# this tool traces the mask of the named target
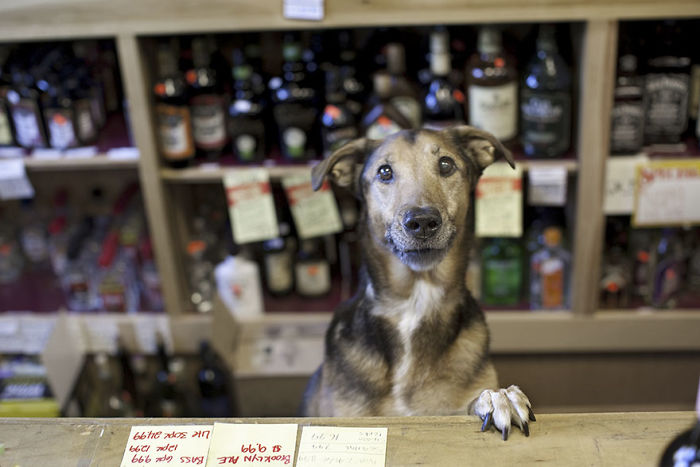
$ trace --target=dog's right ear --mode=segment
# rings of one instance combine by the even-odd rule
[[[357,191],[357,185],[363,162],[368,155],[378,146],[379,142],[365,138],[362,138],[351,141],[335,151],[328,157],[317,164],[312,170],[312,186],[314,190],[318,190],[322,185],[325,178],[327,177],[338,186],[351,189],[353,191]]]

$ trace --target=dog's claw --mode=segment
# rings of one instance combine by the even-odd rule
[[[487,413],[484,418],[483,421],[484,419],[481,429],[482,433],[483,432],[490,428],[490,427],[492,423],[492,415],[491,413]]]
[[[526,437],[529,437],[530,433],[528,424],[529,423],[525,422],[523,424],[522,430]]]
[[[509,427],[505,427],[502,431],[502,437],[503,441],[507,441],[509,434]]]
[[[530,421],[536,421],[536,418],[531,408],[532,407],[528,407],[528,416]]]

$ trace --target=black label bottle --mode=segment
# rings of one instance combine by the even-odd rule
[[[10,89],[9,82],[6,82],[4,70],[0,66],[0,147],[5,146],[12,146],[15,144],[14,133],[7,98],[7,94]]]
[[[233,96],[229,109],[229,129],[232,141],[233,153],[237,160],[244,163],[261,163],[266,156],[265,137],[265,125],[263,117],[264,103],[262,96],[262,78],[254,73],[252,66],[248,63],[242,51],[236,48],[233,53]]]
[[[216,160],[222,153],[228,141],[228,137],[223,99],[220,93],[220,84],[217,80],[216,71],[210,67],[211,57],[208,42],[205,38],[197,38],[192,41],[192,52],[194,69],[188,71],[186,75],[187,81],[191,88],[190,108],[192,117],[193,138],[198,156],[208,160]]]
[[[440,129],[455,125],[464,123],[463,107],[464,103],[464,94],[451,84],[449,78],[451,71],[451,59],[449,51],[448,34],[446,30],[432,32],[430,39],[430,46],[431,50],[430,61],[430,70],[432,78],[429,82],[423,104],[424,126],[428,128]]]
[[[17,144],[28,149],[37,148],[42,148],[47,146],[47,140],[41,110],[39,104],[39,94],[33,87],[34,80],[30,74],[26,73],[16,72],[13,76],[13,88],[8,91],[7,97],[16,134],[16,138]]]
[[[324,156],[328,156],[332,152],[351,140],[357,137],[358,133],[355,123],[353,113],[347,103],[346,96],[343,86],[341,72],[339,68],[333,67],[326,70],[326,103],[321,119],[321,129],[324,152]]]
[[[618,68],[618,75],[614,93],[614,104],[612,110],[611,135],[611,154],[634,154],[641,151],[644,141],[644,114],[643,81],[637,73],[637,57],[631,54],[625,54],[620,57]]]
[[[192,132],[190,110],[187,104],[187,88],[184,78],[178,69],[174,53],[168,44],[160,44],[157,53],[157,61],[159,78],[154,87],[154,95],[157,102],[155,108],[158,144],[162,156],[168,165],[175,167],[184,167],[192,160],[195,154],[194,143]]]
[[[521,141],[526,155],[536,157],[557,157],[569,150],[571,127],[571,79],[568,67],[559,53],[556,41],[554,27],[550,25],[542,25],[539,30],[534,57],[530,61],[525,72],[521,92],[520,110],[522,130]]]

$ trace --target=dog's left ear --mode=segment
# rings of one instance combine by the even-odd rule
[[[492,134],[482,130],[467,125],[463,125],[443,130],[446,136],[450,139],[471,158],[479,167],[482,170],[501,157],[505,159],[512,168],[515,168],[515,162],[511,152]]]
[[[365,159],[377,146],[378,141],[361,138],[350,142],[335,151],[328,157],[317,164],[312,170],[312,186],[314,190],[318,190],[322,185],[325,177],[328,177],[332,182],[341,187],[348,188],[355,192],[357,182],[362,165]]]

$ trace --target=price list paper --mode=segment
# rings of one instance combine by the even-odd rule
[[[318,426],[308,426],[303,428],[296,466],[301,467],[351,466],[385,467],[387,428],[322,427]]]
[[[694,160],[676,160],[668,161],[651,162],[646,165],[637,168],[635,207],[632,222],[635,227],[645,227],[700,224],[700,161]]]
[[[649,160],[648,155],[642,154],[633,156],[620,156],[610,157],[606,163],[606,177],[603,209],[605,214],[611,215],[624,214],[630,214],[634,211],[637,167],[647,164]]]
[[[340,232],[343,228],[335,198],[328,182],[326,180],[318,191],[313,191],[310,173],[305,175],[286,177],[282,181],[296,227],[300,237],[304,239]]]
[[[162,425],[160,426],[133,426],[131,431],[120,467],[139,466],[147,465],[156,466],[207,465],[207,455],[214,426],[208,425],[184,425],[172,426]]]
[[[0,160],[0,200],[18,199],[25,198],[34,198],[34,189],[29,180],[26,173],[26,169],[22,158],[4,159]]]
[[[477,184],[475,198],[476,235],[480,237],[522,237],[523,225],[523,217],[522,170],[518,167],[514,170],[506,164],[498,163],[487,168]]]
[[[268,240],[280,236],[274,203],[272,196],[268,172],[264,169],[252,169],[227,173],[223,180],[226,193],[234,240],[239,244]]]
[[[566,203],[567,187],[567,173],[566,168],[562,166],[540,167],[532,165],[528,172],[529,185],[528,194],[528,204],[534,206],[564,206]]]
[[[298,424],[237,424],[215,423],[206,467],[222,465],[257,466],[263,465],[278,466],[287,465],[294,466],[294,461]]]

